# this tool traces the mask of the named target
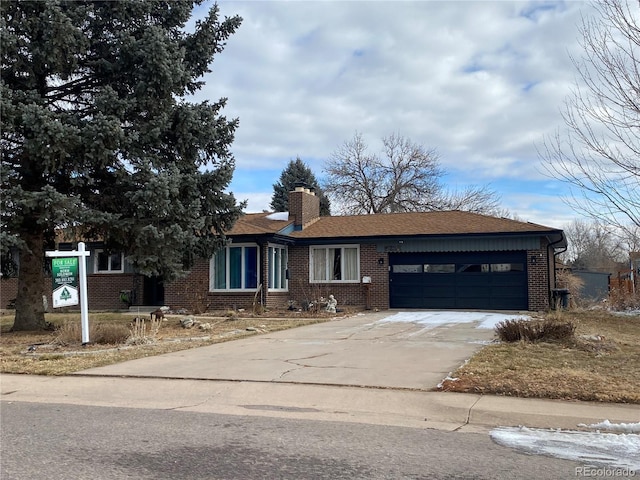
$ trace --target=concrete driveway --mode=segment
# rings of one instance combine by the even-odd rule
[[[396,317],[397,312],[387,311],[357,315],[347,318],[223,343],[86,370],[77,374],[158,378],[174,378],[357,386],[423,390],[431,390],[485,343],[494,337],[493,330],[476,328],[486,315],[481,312],[464,314],[477,316],[477,321],[468,321],[444,325],[427,325],[409,321],[387,321]]]

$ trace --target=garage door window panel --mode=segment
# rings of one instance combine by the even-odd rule
[[[491,273],[499,273],[520,272],[524,272],[524,264],[520,263],[501,263],[497,264],[491,264]]]
[[[457,273],[488,273],[490,270],[490,264],[463,264],[458,266]]]
[[[456,269],[455,264],[425,264],[423,268],[425,273],[445,274],[448,273],[455,273]]]
[[[393,265],[392,270],[393,268],[393,273],[420,273],[422,270],[422,265]]]

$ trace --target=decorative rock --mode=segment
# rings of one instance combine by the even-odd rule
[[[209,331],[213,328],[212,327],[210,323],[202,323],[198,325],[198,327],[199,329],[205,331]]]
[[[186,317],[180,320],[180,322],[181,326],[184,328],[192,328],[194,325],[194,319],[191,317]]]

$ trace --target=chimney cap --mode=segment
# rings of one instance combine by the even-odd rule
[[[297,192],[301,192],[308,193],[310,192],[308,187],[306,183],[304,182],[298,182],[294,183],[294,191]]]

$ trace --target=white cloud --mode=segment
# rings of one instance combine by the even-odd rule
[[[223,1],[219,4],[224,15],[241,14],[243,23],[214,62],[212,74],[206,77],[206,85],[196,98],[229,97],[225,115],[241,119],[233,147],[237,163],[236,175],[251,179],[258,170],[282,170],[290,159],[300,156],[320,178],[324,159],[358,130],[375,152],[382,136],[396,132],[439,151],[443,167],[460,183],[517,182],[526,190],[528,181],[542,179],[536,145],[562,123],[559,110],[576,76],[568,54],[579,54],[577,27],[584,2],[496,2],[416,1],[411,2]],[[271,195],[277,175],[252,187]],[[502,195],[507,208],[513,208],[512,197]]]
[[[271,211],[269,205],[271,202],[272,193],[258,192],[242,192],[234,191],[233,194],[238,201],[247,201],[247,207],[244,212],[251,213],[258,213],[267,210]]]

